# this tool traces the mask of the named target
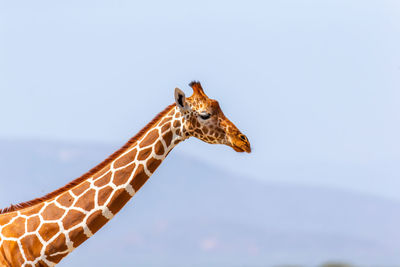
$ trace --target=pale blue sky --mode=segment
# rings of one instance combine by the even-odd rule
[[[122,144],[156,114],[173,101],[173,90],[177,85],[190,96],[191,92],[187,84],[192,79],[200,80],[209,96],[219,100],[226,115],[249,137],[255,151],[250,155],[237,154],[225,147],[213,147],[190,139],[175,150],[192,154],[225,168],[267,181],[332,186],[400,199],[400,1],[351,1],[347,0],[325,1],[288,0],[284,1],[83,1],[0,1],[0,137],[52,140],[102,142]]]

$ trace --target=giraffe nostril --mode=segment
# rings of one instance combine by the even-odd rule
[[[247,141],[247,139],[245,135],[241,134],[239,136],[242,141]]]

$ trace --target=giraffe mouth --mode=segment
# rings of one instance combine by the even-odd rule
[[[237,146],[233,145],[232,148],[237,152],[243,152],[245,151],[241,148]]]
[[[245,152],[250,153],[251,151],[251,150],[250,146],[244,145],[246,146],[240,146],[233,144],[232,147],[236,152],[241,152],[239,153]]]

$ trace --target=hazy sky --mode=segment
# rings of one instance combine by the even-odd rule
[[[284,1],[20,1],[0,1],[0,137],[48,140],[106,142],[118,145],[123,143],[173,100],[173,90],[177,85],[190,96],[191,90],[186,84],[194,79],[200,80],[209,96],[219,101],[225,113],[250,139],[255,153],[248,155],[238,154],[228,147],[207,145],[195,140],[188,141],[175,148],[182,153],[190,153],[225,168],[267,181],[331,186],[400,198],[400,1],[343,0],[325,1],[288,0]]]

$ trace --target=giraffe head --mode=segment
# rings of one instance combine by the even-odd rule
[[[175,89],[175,97],[176,105],[179,109],[183,118],[183,130],[185,137],[193,136],[205,142],[213,144],[223,144],[231,147],[238,152],[246,152],[250,153],[251,149],[249,141],[245,135],[241,133],[239,129],[224,115],[217,101],[209,98],[204,92],[202,87],[199,82],[194,81],[189,84],[193,90],[193,95],[187,98],[186,98],[184,93],[178,88]]]

